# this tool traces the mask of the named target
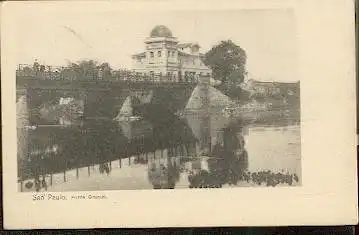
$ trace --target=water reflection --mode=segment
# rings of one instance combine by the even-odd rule
[[[99,172],[102,174],[107,173],[105,174],[109,175],[112,169],[111,168],[110,164],[106,162],[104,163],[100,163],[99,166]]]
[[[232,124],[222,130],[222,138],[218,138],[209,155],[205,161],[207,161],[207,169],[202,168],[191,171],[188,177],[190,183],[189,188],[202,188],[221,187],[225,184],[236,184],[248,167],[248,155],[244,145],[244,140],[241,127],[236,123],[238,125]]]
[[[125,122],[98,120],[82,120],[81,124],[40,126],[34,129],[22,129],[20,137],[26,140],[18,143],[26,143],[26,148],[20,145],[19,168],[20,189],[24,191],[60,190],[87,190],[152,188],[153,189],[192,188],[214,188],[236,186],[256,186],[298,185],[300,181],[300,135],[299,126],[292,124],[294,119],[284,120],[268,120],[267,124],[251,122],[241,119],[233,119],[214,114],[196,113],[180,119],[173,118],[171,123],[165,124],[154,119]],[[83,181],[87,178],[93,181]],[[270,146],[271,142],[278,143]],[[269,141],[271,137],[276,141]]]
[[[179,158],[173,157],[173,152],[169,151],[168,156],[164,158],[154,159],[154,158],[149,161],[148,168],[148,178],[152,185],[153,185],[153,189],[174,189],[176,184],[179,180],[180,176],[180,165]]]

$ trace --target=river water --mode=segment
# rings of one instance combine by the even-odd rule
[[[45,125],[29,128],[27,121],[21,121],[25,115],[18,111],[18,186],[20,191],[77,191],[151,189],[196,188],[283,186],[300,186],[301,172],[301,151],[299,117],[291,117],[275,114],[260,119],[257,113],[235,118],[225,117],[218,111],[210,115],[199,112],[172,118],[166,121],[146,120],[127,121],[85,120],[74,122],[59,119],[58,124]]]

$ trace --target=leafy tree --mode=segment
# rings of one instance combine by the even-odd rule
[[[89,61],[84,60],[82,61],[80,61],[77,65],[76,63],[72,63],[70,67],[79,75],[82,77],[88,77],[92,78],[96,76],[97,75],[98,67],[98,62],[93,60],[87,60]]]
[[[107,78],[111,77],[112,73],[112,69],[109,64],[110,63],[105,62],[98,66],[101,72],[102,72],[102,76],[103,78]]]
[[[221,84],[215,87],[225,94],[234,99],[247,99],[247,93],[239,86],[243,81],[247,73],[246,70],[246,52],[239,46],[234,43],[230,40],[225,41],[221,41],[218,45],[216,45],[209,51],[205,55],[204,63],[212,69],[213,75],[215,80],[221,81]]]
[[[215,79],[220,81],[224,84],[230,85],[242,83],[246,74],[246,52],[239,46],[234,43],[230,40],[226,40],[228,41],[223,41],[216,45],[209,51],[205,55],[204,63],[211,68]]]
[[[62,73],[64,77],[68,77],[72,79],[98,79],[101,77],[102,79],[106,78],[110,78],[112,70],[109,64],[105,62],[101,64],[96,61],[92,60],[84,60],[77,63],[72,63],[74,62],[69,63],[68,67],[63,69]]]

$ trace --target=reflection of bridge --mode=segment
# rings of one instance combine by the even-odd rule
[[[132,165],[148,165],[149,175],[151,181],[163,180],[164,175],[162,171],[158,171],[162,164],[179,167],[182,161],[198,155],[198,147],[194,138],[186,134],[189,130],[182,130],[186,132],[178,135],[172,134],[173,139],[167,141],[164,139],[169,139],[168,135],[163,136],[162,139],[155,141],[149,137],[155,136],[149,130],[142,133],[138,130],[136,135],[126,136],[122,136],[119,131],[116,139],[112,136],[106,138],[100,143],[102,135],[94,139],[90,137],[84,141],[77,141],[78,149],[73,148],[72,139],[67,138],[61,134],[53,135],[56,127],[43,128],[39,127],[43,130],[39,137],[43,140],[30,141],[29,152],[34,153],[28,158],[21,160],[20,169],[21,175],[27,172],[31,172],[31,174],[24,177],[19,182],[20,191],[27,191],[26,186],[27,182],[34,182],[34,177],[40,179],[44,178],[47,186],[53,188],[62,183],[71,182],[84,178],[94,178],[98,177],[102,174],[111,174],[112,170],[118,169],[115,173],[122,175],[123,170],[132,167]],[[82,142],[90,142],[90,146],[94,141],[99,149],[88,148],[88,146],[83,146]],[[48,149],[55,150],[46,155]],[[106,144],[110,139],[113,139],[113,143]],[[91,136],[96,135],[96,130],[95,133],[87,133]],[[68,134],[77,137],[75,133]],[[56,149],[51,147],[56,145]]]
[[[179,175],[184,169],[187,173],[194,174],[198,174],[204,171],[211,171],[208,166],[215,168],[220,171],[214,174],[227,174],[228,169],[226,162],[230,160],[230,156],[214,155],[209,158],[201,156],[201,148],[202,143],[189,139],[185,141],[166,143],[163,146],[153,145],[144,148],[146,138],[139,141],[140,135],[132,136],[134,145],[131,151],[126,151],[122,154],[117,151],[111,155],[108,151],[97,153],[105,157],[103,160],[96,157],[89,159],[85,156],[79,156],[76,162],[68,155],[57,154],[52,160],[52,165],[60,165],[62,168],[55,171],[41,170],[34,172],[38,177],[39,180],[44,180],[49,191],[57,191],[62,189],[61,183],[68,183],[64,186],[72,188],[72,190],[79,190],[82,184],[87,184],[90,182],[106,179],[114,180],[117,179],[126,179],[129,170],[140,169],[148,174],[148,179],[142,177],[142,183],[146,183],[147,187],[153,186],[153,188],[174,188],[179,179]],[[19,186],[21,191],[26,191],[31,190],[25,187],[30,182],[34,182],[34,178],[30,177],[19,181]],[[40,165],[45,166],[49,166],[49,161],[41,158],[37,160],[43,161]],[[129,179],[129,185],[119,189],[130,189],[134,186]],[[45,135],[47,142],[60,143]],[[59,161],[65,161],[65,164],[59,164]],[[33,162],[37,166],[40,162]],[[107,179],[106,174],[112,176]],[[123,148],[130,150],[129,146]],[[79,154],[84,154],[81,149]],[[64,148],[72,148],[65,145]],[[241,163],[244,168],[246,164]],[[122,181],[123,185],[127,181]],[[229,158],[225,161],[222,159]],[[63,154],[68,154],[68,151]],[[185,139],[184,137],[179,139]]]
[[[184,120],[179,120],[166,126],[153,124],[144,120],[117,124],[106,122],[85,122],[80,126],[71,126],[67,128],[55,127],[39,127],[34,130],[30,130],[27,138],[23,136],[27,141],[28,146],[23,153],[30,155],[20,160],[20,176],[23,180],[18,183],[21,189],[27,191],[25,185],[28,181],[33,182],[33,177],[37,175],[41,179],[44,174],[46,183],[51,189],[63,186],[55,186],[69,181],[71,185],[81,184],[82,180],[75,184],[74,180],[89,179],[96,180],[102,174],[111,174],[112,170],[119,169],[112,173],[118,176],[125,174],[127,167],[132,169],[135,164],[135,169],[141,165],[147,165],[142,167],[142,171],[148,171],[148,177],[154,188],[173,188],[179,176],[179,167],[186,165],[185,162],[189,161],[193,172],[200,171],[204,166],[198,166],[199,161],[204,162],[197,157],[209,154],[213,151],[212,146],[227,146],[233,136],[226,134],[222,129],[227,126],[228,120],[219,122],[215,117],[210,118],[194,114],[192,118],[188,117]],[[219,159],[219,165],[225,162]]]
[[[47,104],[59,104],[60,98],[72,98],[79,101],[84,104],[83,118],[105,117],[109,119],[115,118],[118,114],[126,98],[130,97],[133,108],[135,114],[145,116],[149,110],[155,113],[174,113],[185,108],[194,88],[198,85],[204,90],[209,83],[209,77],[203,77],[185,81],[179,80],[175,81],[168,77],[148,77],[132,75],[122,76],[113,76],[101,78],[96,75],[86,76],[77,74],[75,78],[58,75],[54,72],[48,71],[37,72],[17,70],[17,100],[22,96],[27,97],[29,109],[33,111],[30,117],[30,123],[35,123],[39,121],[40,114],[35,111]],[[203,92],[202,96],[207,96],[206,92]]]
[[[66,169],[61,172],[50,172],[43,175],[39,175],[39,180],[45,179],[46,184],[50,191],[58,186],[63,183],[69,182],[76,183],[74,181],[88,178],[92,178],[95,180],[103,174],[117,174],[123,175],[122,173],[126,174],[126,169],[127,169],[136,164],[146,166],[149,176],[150,183],[158,184],[158,182],[166,181],[167,173],[163,174],[160,169],[161,165],[168,166],[176,166],[177,170],[179,170],[180,164],[180,158],[187,160],[186,156],[195,156],[196,152],[191,152],[193,148],[187,149],[186,145],[181,145],[174,148],[167,148],[144,153],[141,153],[123,158],[122,156],[115,160],[110,160],[100,163],[96,163],[86,166],[79,166],[70,169]],[[34,182],[33,177],[28,179],[19,181],[20,192],[30,190],[26,188],[27,182]]]
[[[99,165],[119,160],[120,163],[128,159],[129,163],[135,158],[144,157],[141,161],[147,162],[149,156],[153,155],[156,159],[167,155],[172,156],[184,156],[193,150],[192,146],[196,141],[189,128],[184,121],[171,122],[171,127],[158,127],[144,120],[127,123],[118,123],[98,121],[94,122],[90,121],[86,122],[81,126],[71,126],[67,128],[53,126],[41,127],[27,131],[23,129],[21,139],[24,142],[19,142],[19,149],[23,156],[19,156],[19,176],[23,179],[33,178],[35,175],[48,174],[57,174],[61,172],[65,172],[69,169],[81,169],[88,166]]]

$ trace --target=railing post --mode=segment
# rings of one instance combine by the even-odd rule
[[[24,180],[20,179],[20,192],[23,192],[23,181]]]
[[[63,79],[64,74],[64,72],[63,74],[64,69],[65,68],[61,67],[60,75],[60,79],[63,80],[64,78]]]

